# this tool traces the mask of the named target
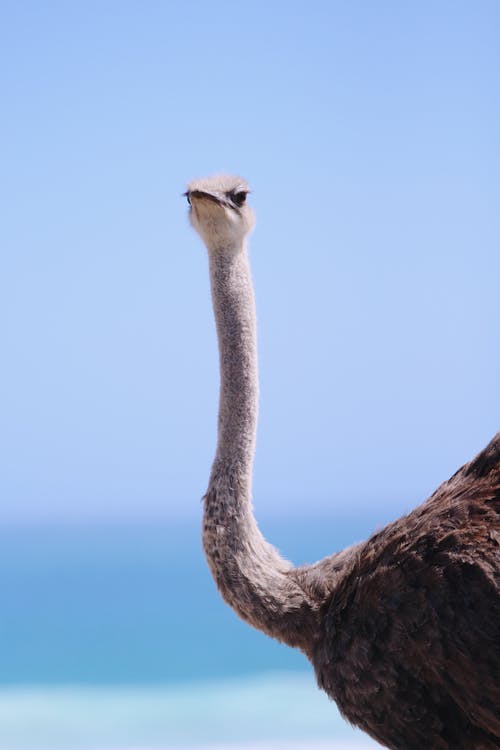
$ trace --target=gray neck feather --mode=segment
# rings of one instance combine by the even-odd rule
[[[226,471],[232,466],[236,471],[246,498],[238,498],[245,505],[251,492],[252,470],[255,446],[258,405],[258,385],[255,306],[247,253],[244,246],[237,251],[212,253],[209,257],[212,298],[219,344],[220,378],[220,390],[217,451],[212,471],[212,477],[221,470]]]
[[[315,607],[299,583],[290,564],[282,558],[274,547],[265,541],[254,519],[251,502],[251,485],[258,407],[258,387],[255,304],[245,243],[237,247],[210,249],[209,256],[212,295],[219,345],[221,378],[217,450],[205,499],[203,539],[205,552],[214,577],[223,597],[244,619],[273,637],[308,651],[316,621]]]

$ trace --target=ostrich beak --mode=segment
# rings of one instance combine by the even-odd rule
[[[224,197],[216,194],[203,191],[197,189],[189,191],[185,194],[190,200],[208,200],[213,202],[219,205],[226,205],[227,203]]]

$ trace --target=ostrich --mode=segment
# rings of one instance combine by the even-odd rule
[[[492,750],[500,747],[500,432],[476,457],[443,483],[425,503],[364,541],[313,564],[294,568],[263,538],[252,513],[251,486],[257,415],[258,387],[255,312],[246,241],[255,221],[246,199],[250,188],[242,178],[218,176],[191,182],[186,193],[191,223],[207,247],[213,305],[218,335],[221,377],[217,448],[204,501],[203,544],[210,568],[222,597],[247,622],[272,637],[302,651],[312,663],[319,686],[335,701],[344,717],[386,747],[396,750]]]

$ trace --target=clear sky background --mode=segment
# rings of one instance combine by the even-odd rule
[[[218,387],[217,356],[205,251],[186,221],[185,181],[221,170],[243,174],[252,184],[257,227],[250,244],[258,310],[261,381],[261,410],[254,491],[257,513],[364,513],[369,506],[387,518],[413,506],[484,446],[500,427],[499,92],[500,6],[496,0],[305,2],[18,2],[3,0],[0,9],[0,265],[1,388],[0,467],[0,522],[198,516],[214,449]]]

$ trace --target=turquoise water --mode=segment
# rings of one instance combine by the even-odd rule
[[[2,750],[88,749],[227,746],[239,743],[296,742],[340,741],[372,746],[343,722],[328,699],[316,689],[311,668],[301,654],[276,643],[239,621],[218,597],[201,553],[198,523],[75,527],[4,528],[0,530],[0,744]],[[338,524],[322,519],[261,523],[264,531],[294,563],[310,561],[365,536],[375,527],[374,519],[343,520]]]

